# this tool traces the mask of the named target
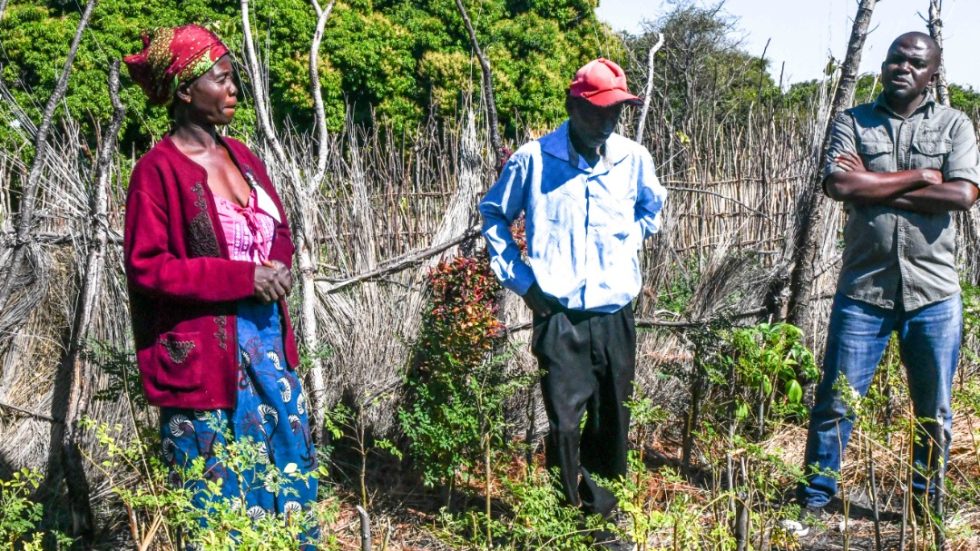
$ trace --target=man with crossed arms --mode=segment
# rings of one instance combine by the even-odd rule
[[[843,202],[848,213],[842,267],[829,323],[823,377],[817,389],[809,427],[805,456],[807,481],[797,491],[804,515],[820,516],[837,491],[836,473],[840,471],[841,455],[851,433],[853,418],[841,394],[842,380],[864,397],[893,331],[897,331],[915,415],[924,422],[914,448],[915,475],[912,486],[921,503],[927,490],[932,493],[942,478],[935,475],[948,454],[952,420],[950,398],[952,383],[958,360],[962,328],[962,306],[955,262],[955,230],[950,213],[969,209],[977,197],[980,180],[980,160],[973,125],[962,112],[937,104],[929,89],[937,75],[941,51],[930,36],[916,32],[900,35],[892,44],[881,67],[883,91],[874,102],[849,109],[835,120],[825,165],[824,190],[832,199]],[[934,446],[941,430],[943,448]]]

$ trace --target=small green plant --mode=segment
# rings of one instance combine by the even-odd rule
[[[963,303],[962,315],[963,319],[963,340],[961,348],[962,361],[967,364],[960,368],[960,374],[967,369],[976,369],[980,364],[980,342],[977,337],[980,333],[980,286],[964,281],[961,284],[961,295]]]
[[[693,255],[687,258],[685,262],[679,264],[680,269],[674,273],[675,277],[671,278],[660,290],[657,296],[656,305],[658,309],[665,310],[679,315],[685,311],[692,298],[700,276],[700,270],[698,258]]]
[[[147,440],[138,437],[128,442],[121,441],[122,427],[84,419],[81,426],[93,432],[106,457],[94,465],[101,471],[128,512],[130,534],[138,548],[147,549],[155,542],[165,543],[165,549],[192,544],[204,550],[222,550],[231,548],[269,551],[296,547],[297,543],[337,516],[337,507],[329,502],[317,503],[308,511],[297,511],[281,516],[246,507],[244,495],[222,498],[222,479],[207,476],[204,458],[196,458],[186,468],[171,470],[144,444]],[[270,491],[288,495],[287,482],[322,476],[322,471],[303,476],[287,467],[282,470],[261,461],[259,447],[249,440],[228,439],[228,445],[214,445],[214,455],[222,466],[241,480],[264,484]],[[339,545],[331,534],[320,534],[320,549],[339,549]],[[261,473],[261,480],[251,478],[247,473]],[[206,507],[196,506],[198,502],[208,503]]]
[[[664,424],[670,417],[669,412],[662,406],[655,404],[652,398],[644,393],[640,387],[634,384],[634,395],[632,399],[625,402],[626,407],[630,410],[632,440],[639,446],[639,462],[643,462],[645,447],[660,426]]]
[[[369,441],[363,406],[359,406],[356,410],[343,403],[339,403],[332,409],[327,411],[324,417],[325,427],[333,440],[338,441],[347,437],[359,455],[360,461],[358,473],[358,479],[361,506],[367,511],[370,507],[370,502],[367,484],[367,461],[369,454],[383,451],[388,453],[400,461],[403,457],[403,453],[393,442],[387,439],[377,439]]]
[[[136,357],[133,351],[116,346],[109,342],[97,340],[90,340],[82,352],[84,359],[92,363],[108,376],[108,383],[95,394],[94,398],[99,401],[114,402],[123,397],[128,397],[133,407],[139,410],[144,410],[149,407],[141,388],[140,374],[136,364]]]
[[[35,530],[43,515],[43,506],[28,499],[31,493],[37,490],[43,477],[40,471],[25,469],[14,472],[10,480],[0,480],[0,539],[9,549],[14,549],[15,544],[25,536]]]
[[[820,375],[812,354],[803,342],[803,333],[799,328],[787,323],[761,323],[754,326],[726,331],[721,334],[724,344],[714,366],[709,372],[714,384],[728,387],[734,404],[734,416],[737,421],[753,425],[759,437],[767,433],[767,422],[791,418],[799,420],[805,418],[807,410],[803,403],[803,383],[815,381]]]
[[[510,506],[504,512],[490,520],[491,531],[497,537],[489,539],[483,526],[486,520],[479,511],[472,510],[453,513],[443,508],[437,523],[437,534],[448,543],[469,549],[490,548],[511,550],[542,549],[569,551],[585,551],[592,549],[590,531],[602,525],[600,517],[584,519],[578,510],[566,506],[551,477],[544,470],[533,470],[522,475],[502,478],[499,499]]]
[[[0,479],[0,544],[12,551],[19,547],[25,551],[41,551],[44,547],[45,533],[37,529],[44,513],[42,504],[30,500],[30,496],[38,489],[44,477],[39,470],[25,468],[13,472],[10,478],[6,480]],[[55,549],[68,548],[72,543],[72,539],[56,531],[51,533]]]

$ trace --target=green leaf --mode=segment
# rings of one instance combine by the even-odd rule
[[[788,381],[786,387],[786,394],[788,402],[792,404],[797,404],[802,401],[803,393],[802,388],[798,381],[794,379]]]

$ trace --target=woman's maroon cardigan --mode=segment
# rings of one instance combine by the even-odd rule
[[[204,169],[183,154],[167,135],[136,163],[130,180],[125,219],[124,253],[138,366],[148,401],[155,406],[203,409],[222,409],[235,407],[239,357],[236,332],[236,301],[253,296],[255,264],[231,260]],[[276,204],[281,222],[277,224],[269,258],[290,266],[294,248],[283,207],[262,163],[244,144],[226,137],[222,140],[248,182],[262,186]],[[294,369],[299,359],[285,300],[281,301],[285,360]]]

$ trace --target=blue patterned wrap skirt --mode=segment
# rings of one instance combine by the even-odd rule
[[[317,496],[317,479],[313,476],[302,478],[298,476],[312,473],[317,467],[316,449],[312,441],[307,412],[307,402],[296,374],[285,364],[279,306],[246,299],[237,304],[237,332],[240,355],[237,403],[233,410],[199,410],[161,407],[161,439],[164,459],[171,468],[187,469],[198,456],[205,460],[205,480],[187,480],[183,485],[194,492],[194,506],[207,510],[210,501],[217,499],[232,500],[232,507],[245,507],[249,517],[256,521],[271,513],[286,517],[301,514],[308,519]],[[220,450],[231,439],[238,442],[250,440],[256,451],[256,466],[237,473],[222,464]],[[206,481],[222,480],[220,497],[205,491]],[[180,472],[172,470],[172,483],[181,484]],[[269,467],[274,466],[286,476],[278,476]],[[317,534],[310,532],[304,540],[315,539]]]

